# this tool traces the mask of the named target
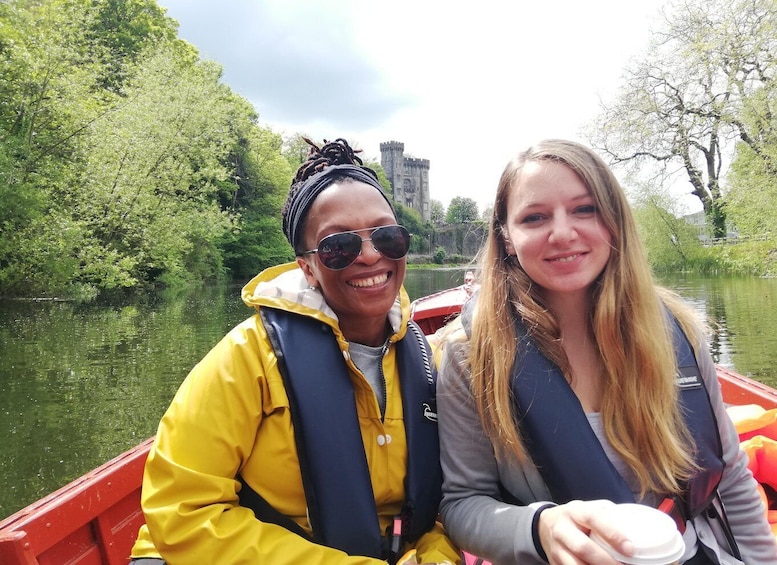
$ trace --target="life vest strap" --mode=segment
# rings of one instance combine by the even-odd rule
[[[516,320],[517,347],[512,376],[512,388],[516,415],[524,436],[527,450],[542,475],[555,502],[564,503],[574,499],[589,500],[603,498],[618,503],[635,501],[633,494],[609,459],[592,429],[577,397],[558,367],[543,354],[525,328]],[[675,319],[667,311],[679,372],[677,379],[679,408],[688,429],[696,444],[695,461],[699,469],[695,476],[684,485],[682,496],[674,499],[674,504],[686,519],[695,517],[709,507],[721,478],[724,465],[717,423],[703,379],[690,343]],[[585,472],[580,472],[580,461],[585,461]]]
[[[371,479],[361,434],[353,387],[348,368],[330,327],[310,317],[265,307],[259,313],[275,353],[287,393],[310,522],[315,542],[340,549],[351,555],[363,555],[385,559],[395,540],[413,542],[433,527],[441,498],[442,474],[439,461],[439,445],[434,404],[436,372],[429,359],[429,345],[415,322],[409,322],[407,335],[396,343],[398,374],[402,391],[403,420],[407,442],[407,457],[405,483],[405,500],[399,522],[394,521],[388,531],[381,533]],[[401,527],[401,536],[395,536],[393,530],[398,523]]]

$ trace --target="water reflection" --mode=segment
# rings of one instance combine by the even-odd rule
[[[411,300],[434,293],[440,290],[449,288],[463,284],[465,268],[452,268],[448,269],[408,269],[406,272],[405,287]]]
[[[193,365],[232,327],[253,313],[239,299],[240,286],[203,289],[190,293],[84,305],[66,302],[0,301],[0,430],[2,442],[0,462],[0,519],[19,509],[150,436],[178,386]],[[776,279],[704,278],[683,276],[662,281],[685,296],[715,328],[710,341],[716,362],[776,386],[777,318],[775,311]],[[463,283],[464,268],[447,270],[407,270],[406,286],[411,299]]]
[[[185,374],[231,327],[252,313],[239,299],[239,287],[199,290],[195,295],[157,297],[153,300],[136,300],[131,304],[4,301],[0,303],[0,430],[4,430],[0,466],[0,517],[5,516],[152,435],[162,414]]]
[[[777,279],[720,276],[711,278],[689,275],[676,275],[662,280],[664,284],[674,289],[690,302],[711,328],[709,342],[715,362],[777,388],[777,295]]]

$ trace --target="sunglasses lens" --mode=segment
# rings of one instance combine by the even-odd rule
[[[410,242],[410,235],[406,228],[402,226],[395,225],[391,226],[380,227],[373,232],[371,238],[373,246],[383,255],[390,259],[397,260],[402,258],[408,253]]]
[[[322,239],[319,243],[317,253],[324,266],[332,270],[340,270],[346,268],[354,262],[361,252],[363,240],[356,232],[343,232],[330,235]],[[387,258],[394,260],[402,259],[408,252],[410,243],[410,234],[404,226],[393,225],[376,228],[372,233],[370,239],[375,249]]]
[[[335,270],[343,269],[353,263],[360,253],[362,242],[360,236],[351,232],[333,234],[322,239],[319,244],[317,253],[324,266],[330,269]]]

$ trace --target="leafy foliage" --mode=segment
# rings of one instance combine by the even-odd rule
[[[763,102],[774,99],[777,70],[777,4],[772,0],[737,0],[733,2],[677,1],[669,7],[664,24],[653,36],[648,52],[628,66],[621,91],[613,102],[605,104],[603,113],[591,132],[593,143],[618,163],[628,163],[635,166],[650,163],[659,167],[662,174],[671,176],[677,165],[686,175],[703,206],[714,237],[726,236],[726,221],[723,197],[724,166],[730,159],[730,152],[735,138],[775,166],[767,147],[774,144],[774,135],[762,136],[765,131],[774,129],[773,121],[753,118],[754,113],[764,119],[773,114],[762,111],[774,106]]]
[[[15,292],[33,292],[70,285],[75,264],[71,251],[83,242],[83,226],[68,219],[61,196],[82,174],[83,164],[78,161],[80,143],[87,128],[106,113],[115,95],[95,88],[100,82],[101,66],[90,59],[90,55],[100,56],[100,47],[92,42],[87,32],[93,21],[93,15],[84,2],[56,2],[40,3],[11,2],[2,4],[4,24],[0,27],[0,183],[3,187],[0,196],[0,290]]]
[[[305,134],[297,133],[283,140],[282,154],[288,161],[291,168],[295,170],[301,166],[305,161],[309,152],[310,146],[303,138],[306,137],[311,138]]]
[[[478,207],[476,202],[472,199],[458,196],[452,199],[449,205],[445,220],[447,224],[463,223],[475,221],[479,219]]]
[[[443,204],[438,200],[432,199],[430,203],[430,221],[434,224],[438,225],[442,225],[445,221],[445,209]]]
[[[777,235],[774,226],[774,219],[777,215],[777,170],[769,163],[777,161],[777,138],[768,146],[763,149],[770,154],[766,158],[758,154],[745,144],[739,144],[736,157],[729,175],[730,188],[725,198],[726,208],[729,217],[741,235],[755,237]]]
[[[704,254],[698,229],[681,218],[675,202],[665,194],[644,187],[633,209],[641,240],[646,250],[649,262],[658,271],[680,271],[697,267],[704,262]]]
[[[220,70],[210,63],[181,64],[169,49],[162,48],[148,57],[127,91],[127,95],[107,116],[90,127],[83,158],[89,173],[68,197],[74,216],[84,221],[94,247],[122,258],[127,270],[124,282],[158,279],[163,273],[167,281],[185,281],[188,277],[219,274],[215,264],[206,268],[206,273],[193,272],[186,258],[195,251],[213,256],[218,254],[210,247],[224,232],[232,227],[233,215],[221,211],[216,196],[220,184],[231,175],[225,163],[234,140],[229,124],[232,119],[230,92],[217,82]],[[99,278],[83,282],[100,284]]]
[[[279,210],[291,177],[291,167],[281,153],[281,137],[257,126],[256,110],[220,82],[220,66],[199,60],[193,47],[176,38],[176,26],[152,0],[47,0],[36,2],[18,0],[0,3],[0,198],[0,293],[95,295],[106,290],[155,284],[169,286],[222,277],[227,271],[243,277],[247,268],[259,268],[289,257],[289,247],[281,235]]]
[[[393,200],[393,189],[383,167],[377,162],[373,160],[366,160],[364,165],[372,169],[376,174],[379,182],[383,188],[384,192],[388,195],[390,200]],[[400,203],[396,203],[397,205],[401,205]]]
[[[130,75],[130,67],[137,62],[142,53],[154,45],[163,43],[170,45],[175,43],[178,24],[164,15],[164,10],[153,0],[92,0],[93,24],[89,30],[94,42],[102,47],[100,63],[104,70],[101,85],[104,89],[120,91],[125,81]],[[180,49],[187,50],[194,56],[194,49],[178,39]]]
[[[230,200],[223,205],[234,209],[240,214],[239,223],[234,229],[223,236],[221,246],[224,251],[226,268],[231,277],[242,280],[249,278],[265,268],[278,263],[293,260],[293,252],[282,232],[280,212],[292,178],[292,167],[281,151],[283,144],[281,136],[268,130],[252,127],[247,131],[244,141],[240,143],[234,159],[238,165],[234,177],[229,184],[232,190],[229,194]]]

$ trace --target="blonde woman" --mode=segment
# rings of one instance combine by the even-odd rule
[[[777,547],[736,433],[725,412],[702,327],[676,296],[655,286],[623,190],[605,163],[587,147],[565,140],[545,140],[521,153],[506,166],[499,184],[488,239],[481,257],[479,293],[460,318],[461,327],[446,338],[438,383],[438,409],[444,485],[441,513],[447,532],[461,547],[496,564],[531,563],[615,565],[615,561],[588,537],[594,532],[628,556],[635,547],[603,511],[616,502],[636,502],[664,509],[674,518],[687,546],[680,563],[777,563]]]

